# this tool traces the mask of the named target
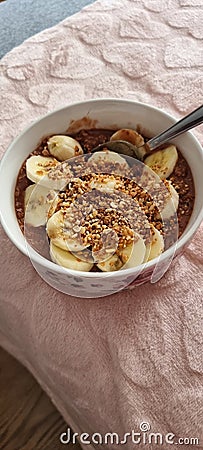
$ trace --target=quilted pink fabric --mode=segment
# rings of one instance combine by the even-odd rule
[[[173,433],[178,437],[199,437],[203,449],[203,307],[202,303],[203,281],[202,273],[203,265],[202,245],[203,229],[201,227],[192,243],[182,256],[157,285],[143,285],[127,292],[101,299],[84,299],[70,297],[56,291],[44,283],[34,270],[28,259],[13,246],[0,228],[0,262],[1,266],[0,301],[0,344],[22,362],[33,374],[51,398],[68,423],[76,432],[101,433],[112,431],[122,434],[138,429],[142,421],[148,422],[154,432]],[[0,151],[2,156],[10,141],[29,123],[53,109],[80,100],[96,97],[119,97],[139,100],[161,107],[179,117],[194,109],[202,102],[203,80],[202,70],[203,8],[202,0],[99,0],[74,16],[65,20],[56,26],[31,38],[3,58],[0,65]],[[155,449],[158,445],[141,443],[138,448]],[[203,141],[203,128],[199,127],[194,133]],[[130,450],[138,446],[129,442],[122,446]],[[182,445],[183,449],[196,447]],[[106,448],[114,449],[110,443]],[[104,447],[95,444],[96,449]]]

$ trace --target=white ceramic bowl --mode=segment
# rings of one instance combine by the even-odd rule
[[[159,109],[148,105],[127,100],[115,99],[96,99],[71,105],[53,112],[40,119],[20,134],[10,145],[1,162],[0,169],[0,213],[1,223],[8,236],[17,248],[29,257],[36,270],[45,281],[58,290],[74,296],[85,297],[102,297],[126,288],[127,286],[131,287],[150,280],[154,282],[160,278],[169,267],[173,258],[182,252],[184,248],[191,240],[198,228],[203,218],[203,203],[202,199],[203,185],[203,152],[200,144],[191,132],[188,132],[173,141],[186,159],[192,171],[195,184],[195,203],[193,212],[188,225],[184,233],[175,245],[164,252],[160,257],[145,264],[144,271],[139,267],[108,273],[97,273],[81,272],[65,269],[44,258],[27,245],[16,218],[14,204],[14,191],[17,175],[22,164],[30,152],[35,149],[42,137],[51,134],[64,133],[72,120],[78,120],[85,117],[96,121],[96,128],[134,128],[139,124],[151,136],[156,135],[177,121],[173,117]]]

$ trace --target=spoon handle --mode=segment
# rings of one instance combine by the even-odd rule
[[[151,139],[147,142],[147,145],[149,150],[153,150],[155,149],[169,140],[176,137],[184,132],[189,130],[203,123],[203,105],[201,105],[201,106],[191,113],[173,125],[168,129],[164,131],[157,136]]]

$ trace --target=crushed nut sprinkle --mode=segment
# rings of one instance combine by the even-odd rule
[[[108,213],[114,211],[122,217],[125,217],[126,226],[138,233],[148,242],[149,238],[149,223],[153,224],[158,230],[165,234],[165,227],[169,230],[168,223],[163,225],[159,215],[159,208],[163,207],[165,202],[168,197],[169,193],[167,189],[160,192],[160,187],[158,184],[152,189],[153,198],[149,193],[144,190],[133,180],[126,179],[118,175],[92,174],[88,174],[83,177],[83,179],[77,178],[68,183],[67,188],[58,194],[58,199],[56,211],[61,209],[68,214],[71,228],[77,220],[81,221],[83,227],[95,229],[98,222],[98,227],[111,227],[116,226],[116,221],[112,222],[109,217]],[[91,183],[96,182],[101,185],[108,181],[115,181],[115,192],[103,192],[99,190],[91,188]],[[76,205],[73,212],[69,207],[74,204]],[[87,241],[93,243],[90,234]],[[109,223],[106,223],[106,217],[108,217]],[[84,217],[88,218],[84,222]],[[98,209],[100,212],[98,216]]]

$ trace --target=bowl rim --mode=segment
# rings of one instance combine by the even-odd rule
[[[26,241],[24,236],[24,245],[18,242],[7,223],[6,219],[2,213],[0,204],[0,222],[7,235],[12,242],[24,255],[28,256],[33,265],[38,264],[43,266],[48,270],[53,270],[58,273],[62,274],[78,276],[86,278],[95,278],[99,276],[101,278],[111,277],[116,278],[121,276],[121,272],[125,276],[132,275],[136,272],[140,271],[141,273],[153,268],[157,264],[163,263],[170,258],[174,259],[175,254],[190,241],[199,227],[203,219],[203,204],[199,215],[189,229],[167,250],[162,253],[159,257],[135,267],[111,272],[87,272],[64,268],[42,256],[31,247]],[[79,106],[83,104],[89,104],[110,102],[121,103],[127,103],[140,106],[152,111],[160,113],[174,123],[178,120],[175,117],[161,108],[149,104],[144,102],[135,101],[131,99],[123,98],[96,98],[88,99],[69,104],[51,111],[40,117],[22,130],[12,141],[9,145],[0,162],[0,173],[8,157],[11,150],[27,131],[33,128],[40,122],[58,113],[66,110],[70,108]],[[196,137],[190,130],[183,134],[191,137],[199,151],[203,153],[202,146]],[[16,217],[16,226],[19,226],[17,221]]]

